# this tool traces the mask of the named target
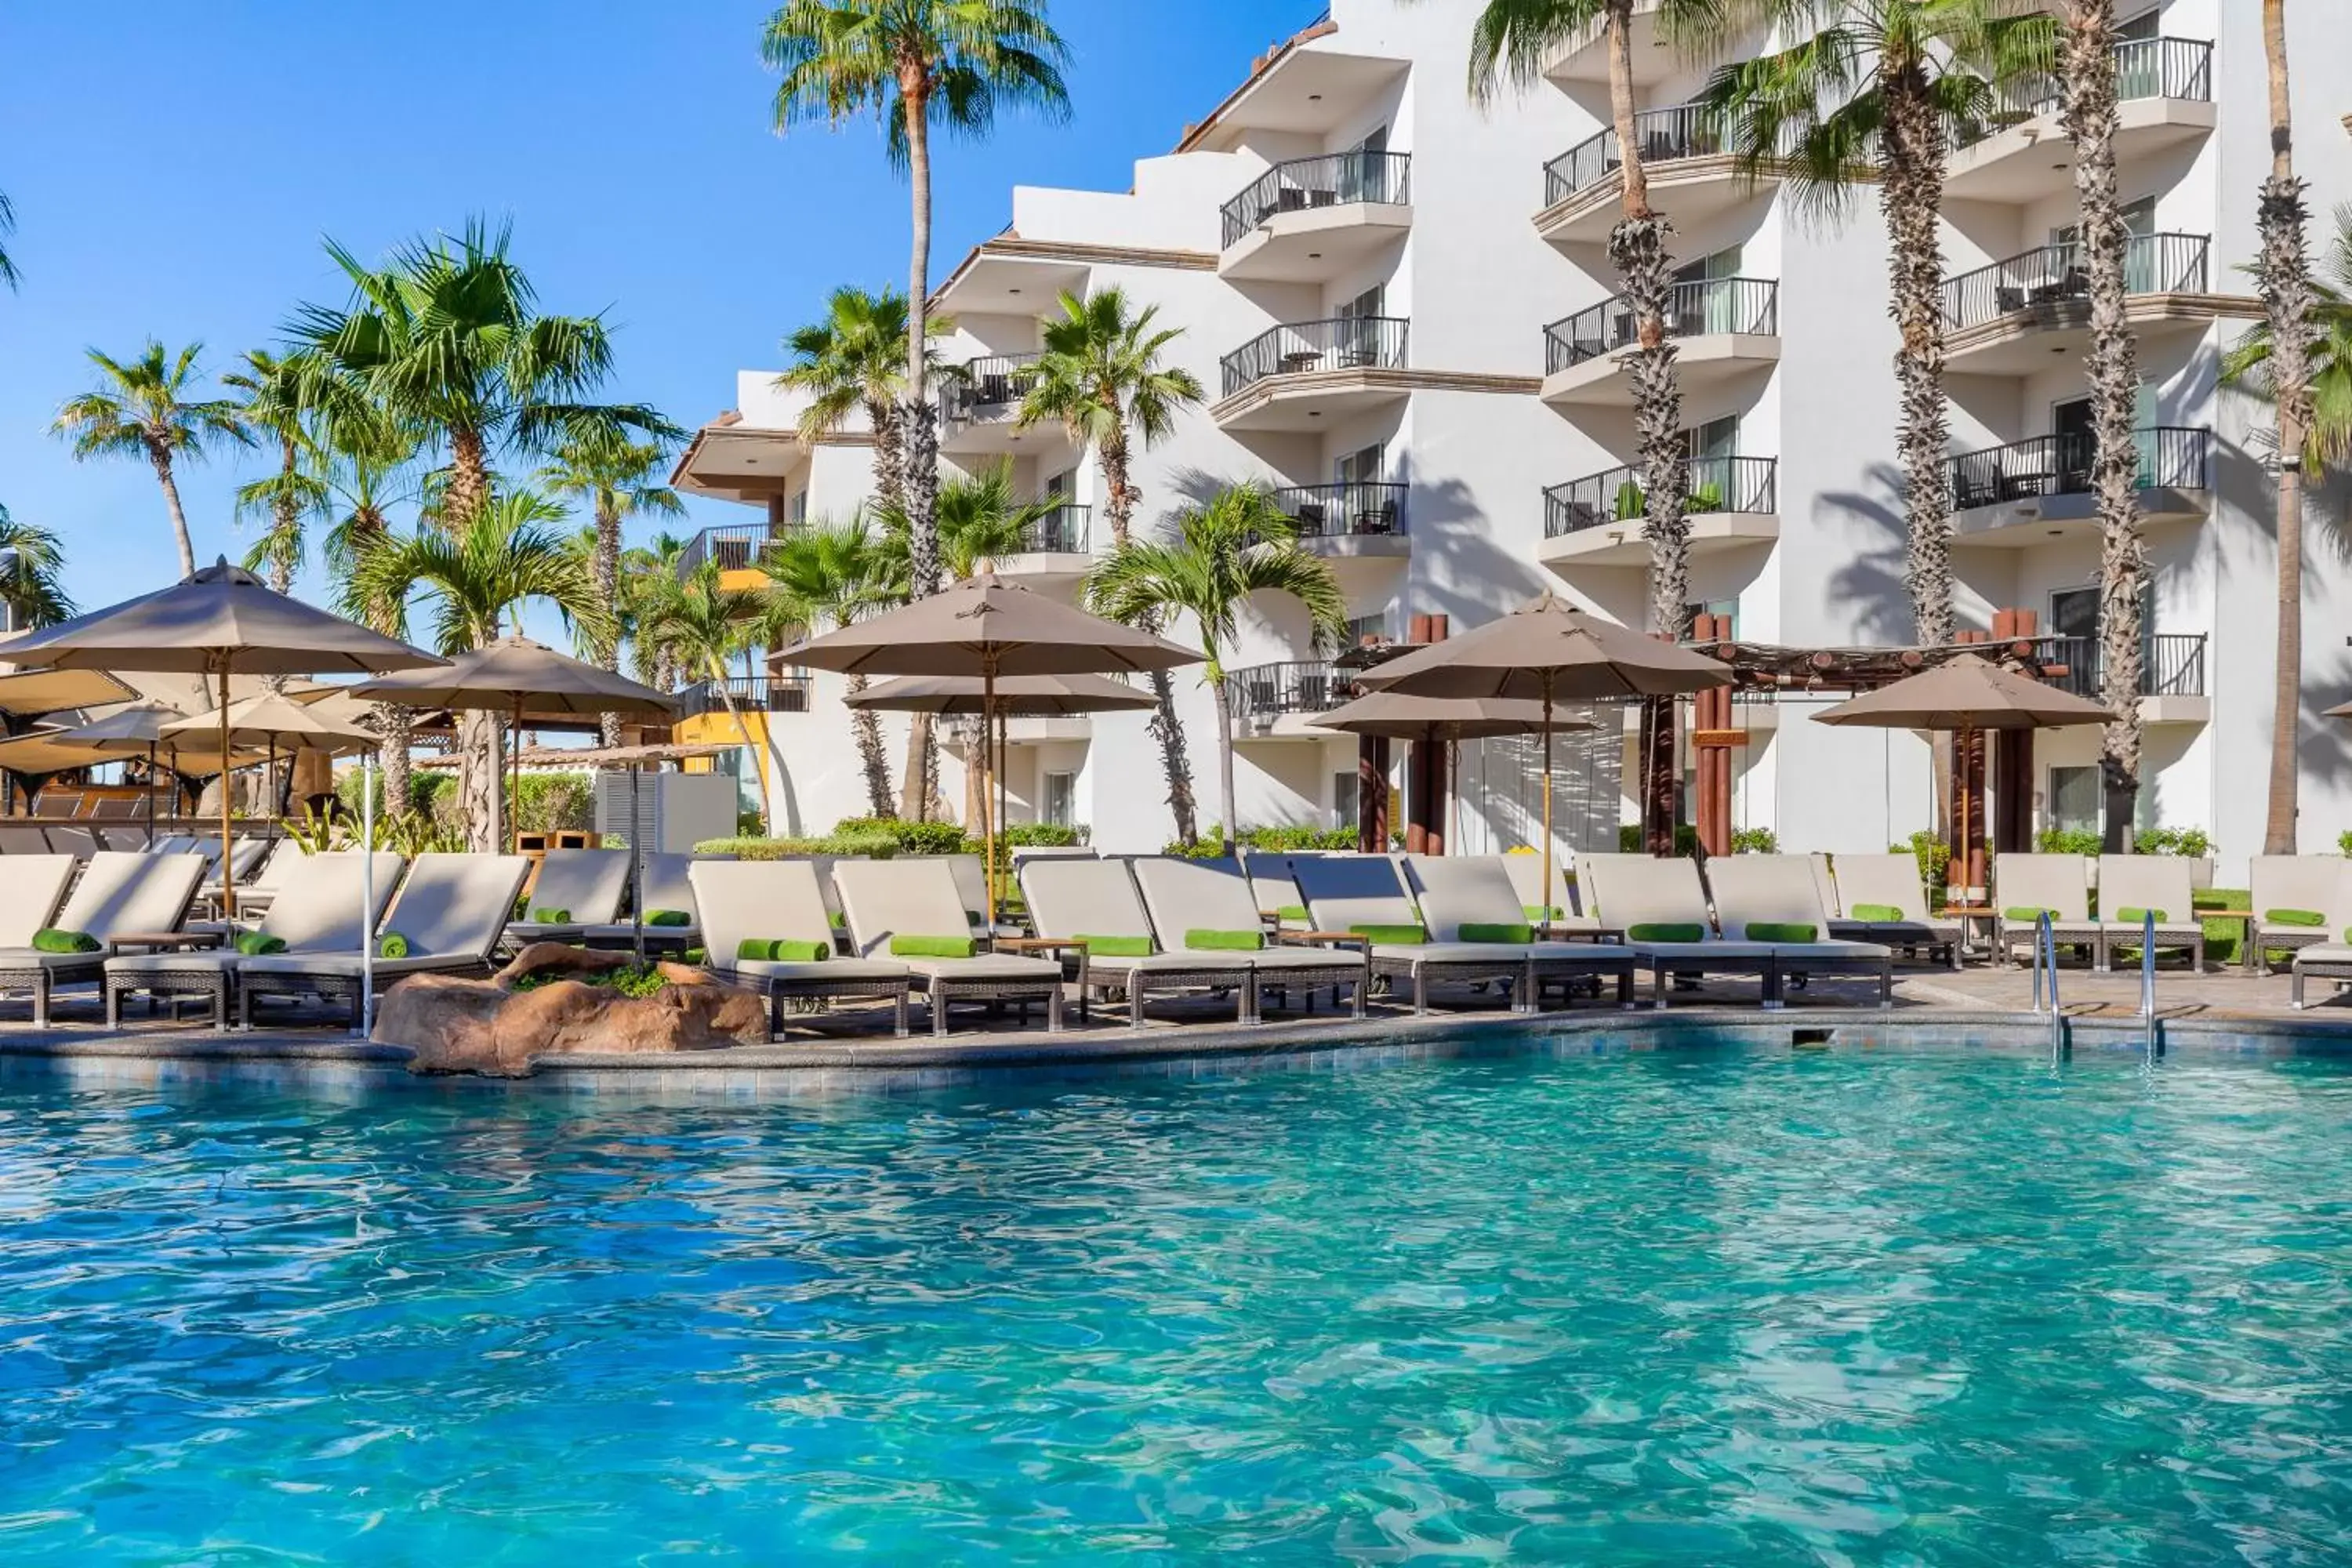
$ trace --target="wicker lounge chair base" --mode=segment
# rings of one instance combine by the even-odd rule
[[[772,1043],[782,1038],[786,1003],[793,1000],[829,1004],[835,1000],[887,999],[893,1004],[893,1037],[903,1039],[910,1037],[910,1007],[915,978],[909,974],[901,976],[833,980],[744,977],[745,981],[764,990],[769,1005],[769,1033]]]
[[[2306,979],[2315,978],[2352,984],[2352,947],[2338,943],[2309,944],[2309,950],[2296,954],[2292,966],[2290,999],[2292,1007],[2300,1011],[2307,1005],[2305,992]]]
[[[2270,952],[2279,951],[2288,952],[2290,963],[2302,951],[2314,946],[2331,945],[2326,931],[2319,928],[2262,926],[2254,937],[2257,972],[2265,974],[2277,973],[2269,959]]]
[[[2053,937],[2057,946],[2084,949],[2090,955],[2095,967],[2101,968],[2104,934],[2097,922],[2053,922]],[[1993,949],[1993,961],[1997,965],[2006,963],[2019,949],[2024,950],[2029,963],[2037,929],[2033,923],[2011,922],[2004,918],[2000,923]]]
[[[919,973],[914,978],[926,991],[932,1035],[940,1038],[948,1036],[950,1008],[959,1003],[998,1003],[1014,1001],[1025,1003],[1042,999],[1046,1003],[1048,1033],[1059,1033],[1063,1026],[1063,984],[1057,973],[1050,981],[1032,977],[988,976],[958,977],[941,973],[926,977]]]
[[[1360,959],[1327,965],[1287,964],[1256,969],[1257,1009],[1262,1019],[1266,996],[1276,996],[1278,1005],[1287,1007],[1291,990],[1303,991],[1305,1011],[1313,1014],[1317,991],[1330,989],[1335,1010],[1339,1005],[1339,994],[1341,987],[1350,988],[1352,1016],[1359,1019],[1368,1016],[1369,982],[1367,968]]]
[[[2190,953],[2192,973],[2202,973],[2205,967],[2204,941],[2201,927],[2164,926],[2158,925],[2153,945],[2160,952],[2168,951]],[[2138,949],[2145,934],[2143,928],[2134,926],[2127,929],[2105,930],[2097,954],[2096,966],[2099,973],[2112,973],[2114,952],[2120,948]]]
[[[1878,1006],[1883,1010],[1892,1010],[1892,956],[1875,961],[1850,956],[1809,957],[1783,952],[1775,954],[1771,962],[1773,973],[1768,981],[1765,1008],[1777,1010],[1782,1007],[1792,979],[1800,987],[1815,975],[1875,979],[1878,988]]]
[[[1204,963],[1196,968],[1142,964],[1123,965],[1089,956],[1080,966],[1076,982],[1082,997],[1099,993],[1108,1000],[1113,991],[1124,994],[1129,1027],[1139,1029],[1145,1023],[1145,1009],[1152,994],[1166,998],[1192,992],[1234,993],[1237,1000],[1236,1023],[1246,1027],[1261,1022],[1256,973],[1251,966]]]
[[[123,995],[142,992],[152,998],[196,997],[210,1003],[215,1033],[228,1032],[228,999],[234,985],[232,971],[225,965],[177,968],[163,963],[136,969],[124,969],[119,965],[105,972],[102,980],[107,1026],[120,1026]]]
[[[296,999],[313,996],[326,1005],[339,1005],[346,1011],[353,1031],[364,1029],[369,1022],[362,1017],[362,986],[359,973],[323,970],[311,972],[250,969],[240,973],[237,987],[238,1026],[241,1031],[252,1029],[254,1004],[260,999],[271,997]],[[377,970],[374,990],[379,999],[401,979],[411,973],[431,973],[455,978],[484,978],[495,972],[491,964],[478,962],[454,965]]]
[[[49,1026],[52,1001],[57,984],[100,977],[103,973],[102,962],[94,956],[86,963],[36,965],[0,969],[0,994],[25,993],[30,995],[33,1008],[33,1026],[45,1029]]]

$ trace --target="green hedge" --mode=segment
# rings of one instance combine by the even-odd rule
[[[2135,839],[2136,852],[2145,855],[2162,855],[2200,858],[2212,854],[2212,843],[2209,833],[2199,827],[2149,828],[2140,830]]]
[[[1699,841],[1696,826],[1681,824],[1675,828],[1674,854],[1680,857],[1695,857],[1698,854]],[[1640,854],[1645,851],[1643,828],[1639,824],[1621,825],[1619,831],[1619,852],[1628,854]]]
[[[1356,828],[1318,828],[1301,826],[1266,826],[1244,829],[1237,837],[1239,847],[1275,853],[1311,851],[1353,851],[1359,847],[1360,837]],[[1198,858],[1214,858],[1223,853],[1221,825],[1213,823],[1205,826],[1201,837],[1189,846],[1179,839],[1164,845],[1162,854]]]
[[[890,858],[901,852],[898,839],[879,834],[836,834],[819,837],[777,838],[760,837],[727,837],[700,841],[694,847],[697,854],[730,856],[742,860],[772,860],[822,854]]]

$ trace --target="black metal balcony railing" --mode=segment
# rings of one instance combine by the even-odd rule
[[[1679,282],[1671,287],[1664,310],[1664,327],[1668,337],[1686,337],[1710,333],[1777,334],[1777,281],[1767,279],[1731,278]],[[1547,374],[1555,374],[1632,345],[1639,339],[1634,313],[1625,296],[1619,295],[1545,328]]]
[[[2088,493],[2092,488],[2095,441],[2088,433],[2074,432],[2038,437],[1949,458],[1948,472],[1954,509],[1960,510],[2054,495]],[[2210,489],[2210,429],[2197,427],[2151,426],[2133,432],[2138,458],[2137,487],[2189,489]]]
[[[959,426],[1006,417],[1025,395],[1033,378],[1028,370],[1042,357],[1035,351],[990,356],[975,360],[947,374],[939,393],[940,417],[945,425]]]
[[[1027,525],[1023,531],[1023,548],[1027,552],[1079,554],[1088,552],[1092,507],[1066,501]]]
[[[1730,151],[1721,116],[1700,104],[1686,104],[1640,111],[1634,118],[1636,142],[1643,164],[1657,164],[1682,159],[1719,154]],[[1623,165],[1615,130],[1611,126],[1545,165],[1547,207],[1595,185]],[[1793,144],[1793,135],[1781,138],[1784,146]]]
[[[1641,524],[1645,515],[1646,496],[1638,468],[1621,467],[1545,489],[1545,533],[1549,539],[1612,523]],[[1726,455],[1688,460],[1685,503],[1686,514],[1728,512],[1769,515],[1777,510],[1777,458]]]
[[[2126,101],[2156,99],[2210,101],[2212,43],[2172,37],[2122,41],[2114,47],[2118,99]],[[1981,121],[1955,129],[1954,146],[1963,148],[2023,121],[2055,113],[2063,101],[2061,83],[2053,77],[2037,77],[1995,90],[1995,106]]]
[[[1230,397],[1269,377],[1339,369],[1402,368],[1406,363],[1408,323],[1404,319],[1385,317],[1352,317],[1284,324],[1265,333],[1222,360],[1223,395]]]
[[[756,569],[769,545],[791,535],[790,526],[761,523],[709,528],[698,532],[677,562],[681,580],[691,578],[708,563],[715,563],[723,573]]]
[[[1353,677],[1327,661],[1286,661],[1247,668],[1227,674],[1228,696],[1235,721],[1269,720],[1286,713],[1320,713],[1337,707],[1348,700]]]
[[[1410,201],[1410,153],[1359,152],[1286,161],[1276,164],[1222,208],[1224,247],[1231,247],[1267,220],[1284,214],[1357,203],[1407,205]]]
[[[2200,697],[2207,696],[2205,661],[2207,637],[2202,634],[2151,634],[2142,640],[2141,697]],[[2044,664],[2063,667],[2065,673],[2051,678],[2051,683],[2073,694],[2098,700],[2102,694],[2105,673],[2104,652],[2098,638],[2084,637],[2058,637],[2038,639],[2038,654]]]
[[[735,710],[779,713],[802,713],[810,710],[810,678],[803,676],[737,676],[721,682],[706,680],[686,688],[678,696],[682,718],[728,712],[730,698]]]
[[[1942,310],[1948,328],[1965,329],[2028,310],[2040,311],[2088,300],[2089,287],[2087,265],[2080,244],[2071,242],[2038,247],[1946,279],[1942,286]],[[2128,237],[2125,257],[2125,286],[2128,294],[2203,293],[2207,287],[2210,237],[2185,233],[2163,233]]]
[[[1277,506],[1297,523],[1301,537],[1310,538],[1395,536],[1405,532],[1405,503],[1409,487],[1398,482],[1344,481],[1330,484],[1278,488],[1273,494]]]

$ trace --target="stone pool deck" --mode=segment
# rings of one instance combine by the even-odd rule
[[[737,1095],[906,1091],[1009,1077],[1205,1076],[1275,1064],[1325,1068],[1420,1056],[1654,1047],[1700,1039],[1788,1048],[1892,1047],[1992,1042],[2023,1047],[2048,1042],[2050,1022],[2031,1013],[2031,977],[2021,969],[1900,970],[1894,1010],[1879,1010],[1871,984],[1819,978],[1780,1012],[1763,1012],[1753,983],[1717,981],[1674,994],[1669,1009],[1627,1012],[1590,1003],[1530,1017],[1510,1014],[1495,994],[1456,991],[1424,1017],[1383,1001],[1361,1022],[1342,1012],[1277,1015],[1255,1028],[1235,1027],[1230,1002],[1190,1001],[1162,1009],[1139,1031],[1111,1013],[1049,1036],[1035,1019],[1026,1027],[994,1027],[961,1013],[953,1035],[892,1039],[883,1016],[846,1009],[778,1043],[670,1056],[567,1055],[541,1058],[531,1083],[564,1090]],[[21,1005],[0,1004],[0,1064],[47,1060],[99,1081],[152,1082],[219,1073],[316,1085],[410,1079],[402,1046],[355,1040],[326,1012],[288,1026],[216,1036],[206,1022],[135,1016],[109,1030],[94,1006],[68,998],[51,1029],[34,1031]],[[2315,984],[2311,1009],[2291,1010],[2285,975],[2254,978],[2233,970],[2192,975],[2175,966],[2160,974],[2158,995],[2164,1048],[2352,1052],[2352,1003],[2334,1002],[2331,988]],[[2067,970],[2061,979],[2074,1047],[2147,1050],[2137,974]]]

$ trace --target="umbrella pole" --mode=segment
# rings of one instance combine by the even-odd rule
[[[990,818],[990,790],[994,783],[995,769],[992,745],[987,737],[994,726],[996,658],[991,653],[982,657],[983,765],[989,775],[983,782],[982,801],[984,837],[984,916],[986,935],[992,939],[996,921],[995,835]]]
[[[152,849],[154,841],[157,746],[152,741],[147,750],[150,768],[145,793],[146,826],[149,846]]]
[[[1553,763],[1553,672],[1548,668],[1542,673],[1541,718],[1542,749],[1542,801],[1541,899],[1539,902],[1544,925],[1549,926],[1554,892],[1552,767]]]
[[[632,763],[629,770],[631,784],[631,814],[629,822],[631,899],[633,910],[633,950],[635,962],[642,966],[646,960],[642,875],[643,848],[640,824],[639,791],[641,764]]]
[[[522,697],[518,693],[515,700],[509,745],[511,752],[506,840],[500,845],[499,853],[513,853],[519,846],[520,820],[520,739],[522,718]]]
[[[229,674],[226,658],[218,670],[218,691],[220,718],[219,744],[222,839],[220,863],[222,885],[222,911],[224,921],[234,922],[236,916],[234,885],[232,873],[231,832],[233,820],[232,781],[230,767]]]
[[[374,928],[375,901],[373,874],[374,786],[373,773],[373,749],[362,750],[361,763],[362,826],[361,840],[362,907],[360,925],[362,990],[356,1034],[363,1038],[372,1029],[373,993],[373,963],[376,942]]]

